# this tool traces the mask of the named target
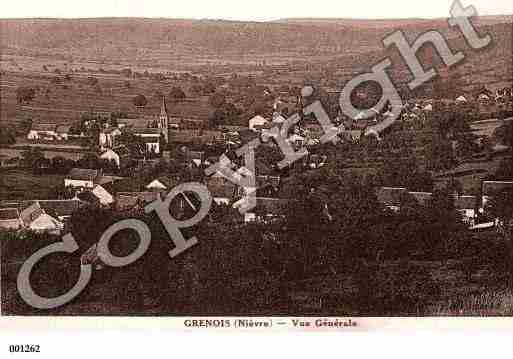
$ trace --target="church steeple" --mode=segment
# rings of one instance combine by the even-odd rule
[[[168,132],[169,124],[169,120],[166,103],[165,98],[165,96],[162,96],[162,101],[160,114],[159,119],[159,127],[162,131],[163,136],[164,135],[166,142],[169,142],[169,136]]]

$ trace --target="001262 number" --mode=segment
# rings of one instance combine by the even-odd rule
[[[26,352],[31,353],[40,352],[40,345],[32,345],[26,344],[24,345],[10,345],[9,348],[9,352],[14,353],[21,353]]]

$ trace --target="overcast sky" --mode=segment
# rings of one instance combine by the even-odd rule
[[[288,17],[332,17],[355,18],[405,18],[418,17],[422,18],[447,17],[453,0],[305,0],[32,0],[14,1],[4,1],[0,9],[0,18],[25,17],[161,17],[176,18],[248,20],[265,21]],[[462,0],[463,5],[467,6],[471,4],[476,7],[480,15],[513,14],[513,0]]]

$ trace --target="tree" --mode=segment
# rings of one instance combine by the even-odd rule
[[[147,104],[147,100],[145,96],[141,94],[137,95],[133,98],[133,104],[138,108],[144,108]]]
[[[96,86],[98,83],[99,82],[97,78],[91,76],[87,78],[87,84],[89,84],[91,86]]]
[[[509,241],[511,241],[513,232],[512,234],[513,225],[512,227],[513,217],[513,190],[507,189],[494,194],[491,200],[487,203],[486,210],[494,216],[498,221],[498,226],[499,230],[505,237]]]
[[[31,101],[35,98],[36,92],[34,88],[22,86],[17,88],[16,93],[17,101],[20,105],[21,104],[27,103]]]
[[[182,100],[186,98],[186,95],[184,91],[179,87],[173,87],[170,92],[169,95],[172,100],[178,101]]]
[[[65,158],[61,156],[57,156],[51,159],[51,166],[52,168],[54,173],[60,174],[64,174],[68,173],[71,168],[72,168],[74,161],[65,159]]]
[[[34,168],[34,163],[35,165],[36,161],[44,157],[43,151],[38,147],[31,147],[27,150],[26,150],[21,153],[22,161],[25,166],[29,168]]]
[[[0,127],[0,144],[14,144],[16,141],[15,132],[14,130],[10,128]]]
[[[220,108],[226,103],[226,99],[224,95],[220,93],[215,93],[210,97],[209,102],[214,108]]]
[[[495,181],[496,180],[511,180],[513,177],[513,156],[511,157],[502,159],[498,168],[494,176]]]

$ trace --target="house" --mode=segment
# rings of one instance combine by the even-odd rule
[[[22,228],[22,223],[19,212],[17,208],[0,208],[0,230],[17,230]]]
[[[269,121],[259,115],[257,115],[255,116],[249,120],[249,129],[255,131],[258,129],[254,127],[261,126],[265,126],[269,124]]]
[[[229,205],[232,200],[237,197],[238,190],[238,186],[223,177],[214,175],[206,180],[206,185],[213,199],[216,204],[222,204]]]
[[[38,232],[44,232],[59,235],[64,228],[64,224],[58,220],[48,214],[41,207],[37,201],[26,208],[21,212],[20,217],[25,228]]]
[[[283,218],[287,212],[288,208],[290,204],[290,200],[286,199],[270,198],[256,197],[256,206],[244,213],[244,222],[256,222],[254,221],[266,222],[274,220],[274,219]],[[243,197],[242,199],[234,203],[233,208],[241,208],[248,199]]]
[[[396,212],[400,210],[400,205],[404,195],[408,192],[406,188],[382,187],[377,189],[376,193],[377,197],[379,203],[383,204],[387,208]]]
[[[146,187],[147,190],[160,192],[169,191],[173,189],[179,183],[178,180],[172,177],[168,176],[162,176],[155,179],[149,183]]]
[[[456,98],[456,103],[466,103],[468,102],[465,96],[460,96]]]
[[[112,148],[116,146],[116,138],[122,134],[122,133],[119,128],[109,128],[102,130],[99,134],[99,144],[100,148],[104,149],[107,148]]]
[[[93,188],[96,180],[99,178],[100,174],[98,170],[73,168],[65,178],[64,181],[64,187],[83,188]]]
[[[62,200],[37,200],[41,208],[47,213],[55,217],[61,221],[65,221],[71,217],[74,212],[85,205],[85,203],[75,198],[74,199]]]
[[[160,154],[160,142],[162,130],[158,128],[133,128],[132,133],[136,136],[140,137],[140,138],[145,145],[147,152],[151,153]]]
[[[483,181],[482,186],[482,191],[481,208],[485,208],[486,205],[489,201],[495,194],[505,190],[513,190],[513,180],[511,181]]]
[[[57,138],[61,140],[68,140],[69,138],[70,133],[71,125],[58,125],[56,129]]]
[[[114,198],[105,188],[100,185],[96,185],[92,190],[91,193],[95,195],[97,197],[100,204],[106,206],[110,206],[113,202],[114,204]]]
[[[58,125],[54,124],[41,124],[35,123],[37,124],[33,124],[27,136],[27,139],[32,140],[37,140],[41,139],[46,140],[52,140],[58,137],[56,130]]]
[[[463,217],[463,221],[473,227],[474,223],[476,214],[477,216],[476,209],[478,206],[477,196],[454,196],[454,203],[455,207],[462,216]]]
[[[109,149],[102,153],[99,157],[101,159],[115,162],[118,168],[120,168],[124,167],[130,158],[130,154],[128,149],[124,146],[121,146],[114,149]]]
[[[135,208],[142,208],[146,205],[160,198],[160,192],[120,192],[116,194],[116,198],[117,208],[121,210],[127,210]]]

